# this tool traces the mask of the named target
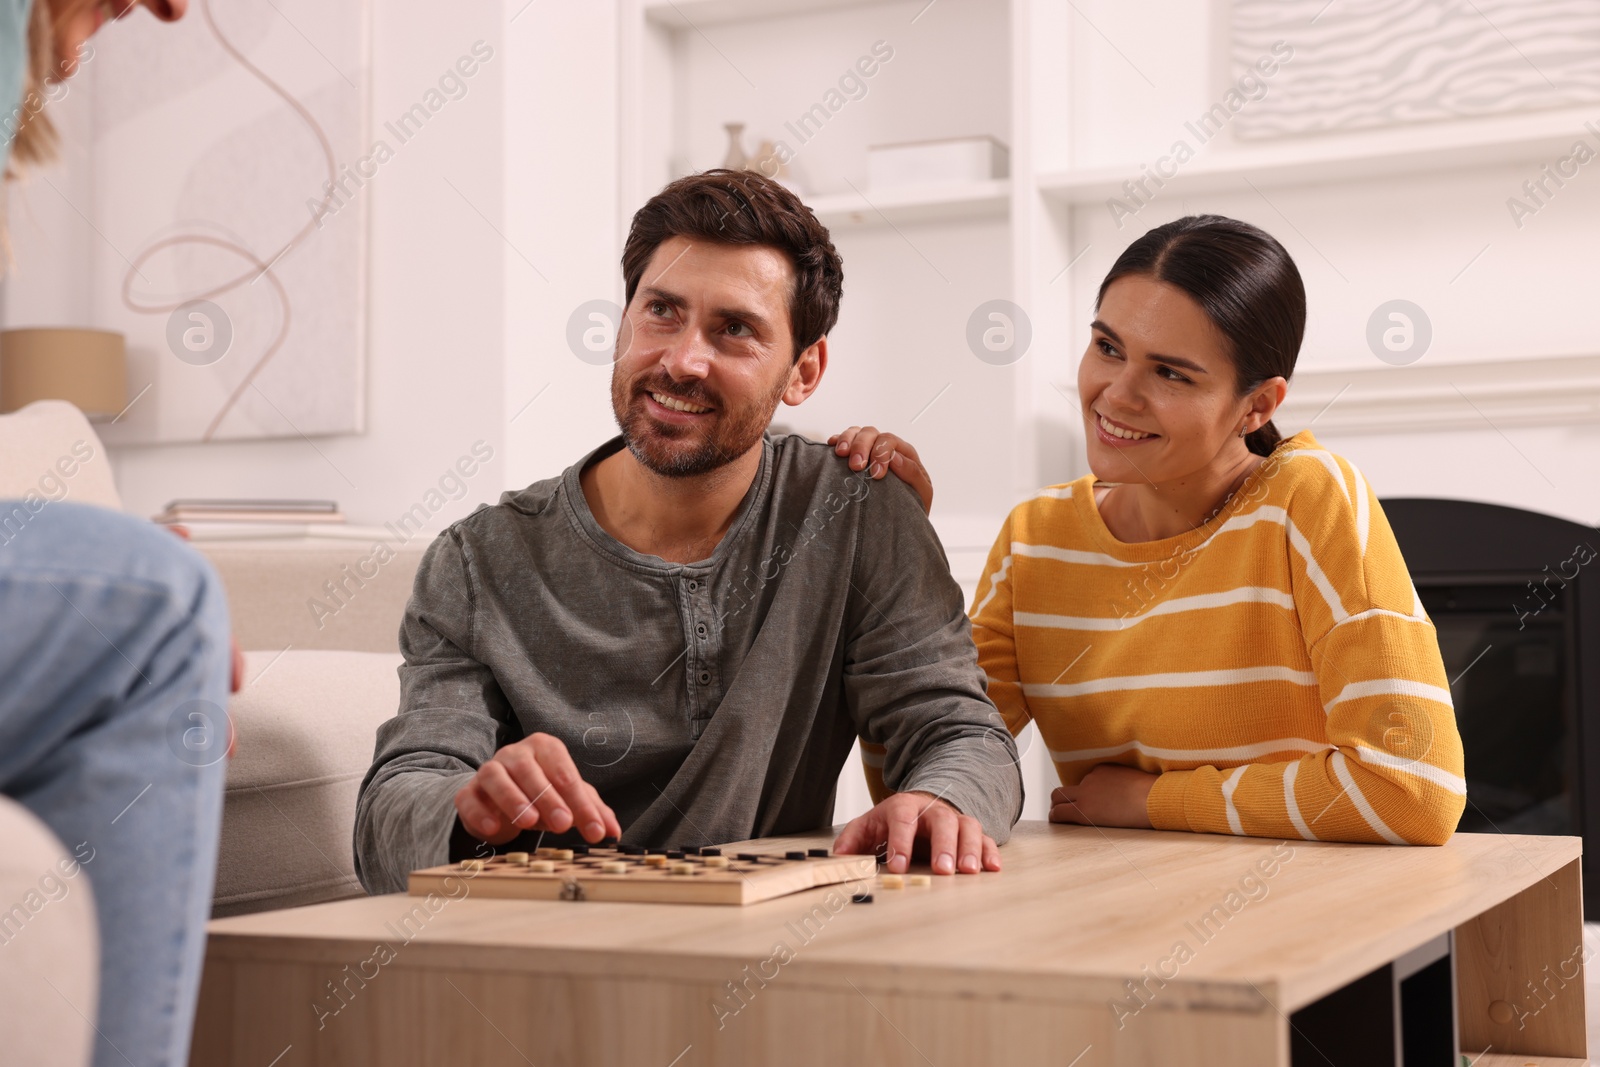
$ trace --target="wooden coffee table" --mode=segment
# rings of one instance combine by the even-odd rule
[[[1461,1050],[1487,1064],[1581,1064],[1586,1054],[1578,838],[1458,834],[1443,848],[1347,845],[1021,823],[1002,853],[1003,873],[936,878],[931,888],[873,889],[873,903],[850,903],[848,888],[818,889],[745,907],[474,899],[466,882],[457,897],[372,897],[212,921],[192,1059],[199,1067],[598,1065],[1039,1065],[1185,1064],[1199,1067],[1291,1064],[1291,1043],[1310,1038],[1316,1002],[1370,984],[1370,974],[1453,936]],[[1349,1013],[1348,1028],[1390,1026],[1381,1004]],[[829,844],[821,835],[783,839],[781,848]]]

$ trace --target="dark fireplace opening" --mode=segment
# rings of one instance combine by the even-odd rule
[[[1496,505],[1465,501],[1401,498],[1382,502],[1423,603],[1436,628],[1464,747],[1468,803],[1457,830],[1468,832],[1583,836],[1586,915],[1592,898],[1600,905],[1600,872],[1590,868],[1600,857],[1600,789],[1584,790],[1585,782],[1600,774],[1600,572],[1597,530],[1552,516]]]
[[[1528,595],[1525,587],[1503,583],[1419,585],[1419,594],[1436,627],[1448,677],[1462,680],[1454,689],[1457,720],[1464,748],[1471,756],[1467,770],[1470,804],[1460,821],[1460,831],[1568,835],[1579,833],[1576,791],[1576,748],[1566,664],[1569,639],[1563,615],[1548,611],[1524,625],[1506,618],[1506,606]]]

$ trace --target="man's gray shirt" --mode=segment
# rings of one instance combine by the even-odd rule
[[[655,847],[702,844],[814,830],[831,824],[835,783],[856,735],[885,747],[883,779],[891,791],[921,790],[943,797],[1003,843],[1022,808],[1022,785],[1015,745],[987,697],[960,591],[913,490],[894,477],[877,483],[851,470],[830,448],[793,435],[764,438],[758,472],[725,536],[708,559],[682,565],[633,551],[603,531],[590,511],[578,478],[583,468],[623,447],[616,437],[557,477],[505,495],[444,530],[424,554],[401,628],[401,711],[378,729],[374,762],[361,786],[354,833],[356,869],[369,893],[403,890],[409,871],[449,862],[457,792],[500,747],[538,731],[563,740],[582,775],[617,814],[625,843]]]

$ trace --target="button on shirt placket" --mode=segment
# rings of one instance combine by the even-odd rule
[[[704,578],[692,577],[683,582],[688,604],[686,616],[688,621],[686,666],[693,736],[697,739],[714,712],[720,697],[716,665],[720,654],[720,630],[714,626],[709,584]]]

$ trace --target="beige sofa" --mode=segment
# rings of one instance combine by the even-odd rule
[[[394,556],[376,570],[355,567],[373,548],[362,540],[199,542],[227,589],[236,638],[246,654],[245,688],[229,703],[239,745],[229,768],[214,906],[216,915],[236,914],[361,895],[350,852],[356,791],[372,757],[375,729],[398,708],[398,627],[427,538],[388,544]],[[39,1028],[54,1035],[49,1049],[28,1050],[16,1063],[85,1063],[91,1031],[37,975],[45,974],[93,1018],[97,941],[87,881],[77,877],[69,892],[28,920],[27,936],[0,950],[0,1002],[11,1009],[58,1018],[61,1025]],[[121,505],[103,445],[81,412],[65,402],[45,401],[0,418],[0,499],[21,497],[31,488],[43,496],[120,509]],[[46,827],[20,806],[0,796],[0,901],[21,900],[39,877],[67,854]],[[93,453],[67,477],[51,473],[80,441]],[[331,615],[308,607],[313,598],[337,608]],[[341,588],[338,600],[329,599],[328,582]]]

